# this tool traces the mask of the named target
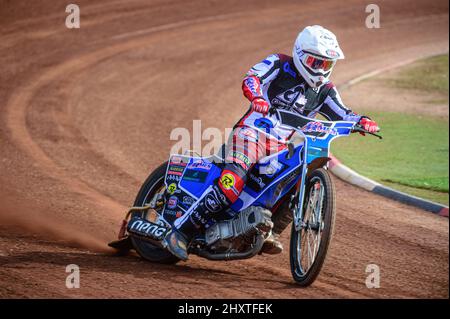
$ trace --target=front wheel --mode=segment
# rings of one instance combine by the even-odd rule
[[[335,191],[333,183],[327,170],[321,168],[313,171],[306,180],[305,191],[304,206],[301,221],[301,228],[297,231],[293,222],[292,226],[290,244],[290,258],[291,270],[294,280],[301,286],[305,287],[311,285],[318,276],[323,265],[332,236],[335,218]]]

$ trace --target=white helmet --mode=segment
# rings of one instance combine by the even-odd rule
[[[338,43],[335,35],[330,31],[318,25],[309,26],[299,33],[295,42],[293,50],[293,61],[298,71],[312,88],[316,88],[328,82],[332,70],[335,64],[338,59],[344,59],[344,55]]]

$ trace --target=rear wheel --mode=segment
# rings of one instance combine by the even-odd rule
[[[293,222],[292,226],[290,244],[290,258],[291,270],[294,280],[301,286],[308,286],[312,284],[319,274],[325,260],[329,244],[331,240],[334,226],[335,216],[335,193],[334,186],[327,170],[321,168],[312,172],[306,181],[305,190],[304,207],[301,222],[301,228],[297,231]]]
[[[147,205],[157,193],[164,193],[165,189],[164,179],[168,162],[165,162],[156,169],[152,173],[146,180],[142,186],[135,200],[134,205],[141,207]],[[134,248],[141,257],[152,262],[156,262],[166,264],[173,264],[179,261],[179,259],[166,250],[156,246],[147,241],[131,236],[131,238]],[[132,213],[132,217],[137,216],[141,217],[145,219],[149,219],[149,211],[144,212],[136,212]],[[159,214],[163,207],[155,209]]]

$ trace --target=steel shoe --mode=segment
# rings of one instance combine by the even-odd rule
[[[187,248],[189,243],[185,236],[178,231],[174,229],[166,236],[166,237],[164,241],[167,250],[180,259],[184,261],[188,260],[188,255]]]

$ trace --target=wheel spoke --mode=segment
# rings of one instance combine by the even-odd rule
[[[307,238],[307,258],[308,256],[307,260],[308,262],[307,264],[308,270],[311,264],[312,258],[311,252],[311,248],[310,235],[308,231],[306,236]]]
[[[318,178],[311,180],[312,185],[309,192],[304,214],[302,222],[304,225],[298,233],[297,242],[297,259],[299,270],[302,275],[305,275],[313,265],[320,248],[321,239],[323,226],[322,213],[324,198],[324,187],[322,181]]]

